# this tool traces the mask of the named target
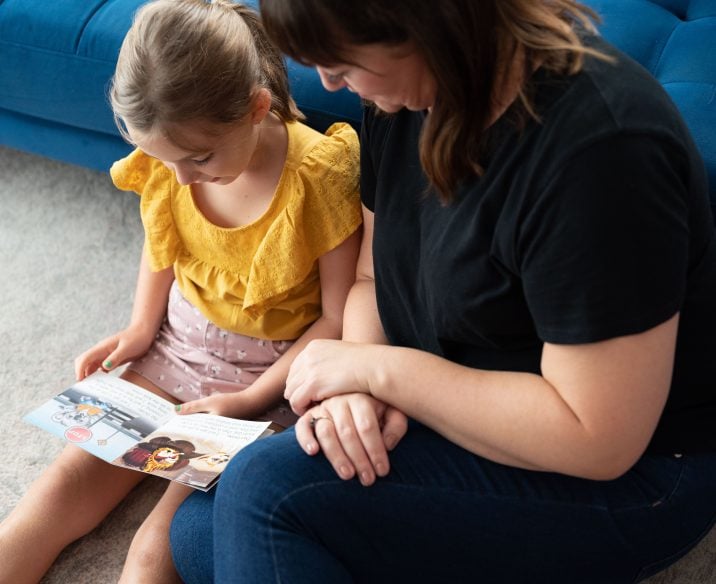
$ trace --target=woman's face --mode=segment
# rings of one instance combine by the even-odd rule
[[[434,102],[436,90],[436,82],[421,53],[408,44],[397,47],[376,44],[351,47],[347,53],[351,63],[316,67],[322,82],[327,91],[335,91],[345,87],[365,99],[374,103],[383,111],[393,113],[405,108],[414,111],[419,111],[431,108]]]

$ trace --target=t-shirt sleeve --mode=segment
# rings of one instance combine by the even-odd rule
[[[116,187],[122,190],[135,192],[141,197],[140,210],[145,233],[145,249],[151,270],[156,272],[174,265],[179,247],[179,239],[174,222],[171,207],[171,196],[174,183],[173,174],[159,161],[137,149],[128,156],[114,163],[110,170],[111,177]]]
[[[545,186],[524,212],[526,217],[518,234],[517,259],[523,279],[524,292],[540,338],[546,342],[571,344],[597,341],[645,331],[667,320],[679,310],[684,297],[689,246],[687,195],[689,176],[686,156],[678,146],[664,139],[647,135],[620,135],[600,140],[583,149],[564,163],[554,177],[547,177]]]

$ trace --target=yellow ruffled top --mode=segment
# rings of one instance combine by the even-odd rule
[[[110,172],[118,189],[137,192],[141,197],[140,209],[145,231],[145,244],[151,269],[158,271],[173,265],[177,283],[183,295],[214,324],[229,331],[269,340],[288,340],[298,338],[322,313],[317,259],[343,242],[361,225],[359,191],[359,147],[357,133],[346,123],[336,123],[324,135],[298,122],[286,124],[288,135],[287,159],[269,208],[253,223],[234,228],[219,227],[207,220],[194,203],[191,186],[181,186],[172,172],[161,162],[137,150],[113,165]]]

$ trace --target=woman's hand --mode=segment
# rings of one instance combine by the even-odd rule
[[[363,486],[371,486],[377,477],[387,475],[390,467],[387,453],[393,449],[407,432],[407,417],[400,411],[372,397],[359,393],[332,397],[309,409],[296,423],[296,437],[305,452],[312,456],[322,450],[340,478],[347,480],[357,475]]]
[[[111,370],[124,363],[138,358],[145,354],[153,343],[156,333],[153,328],[131,326],[126,329],[101,341],[75,359],[75,373],[77,380],[81,380],[101,368],[107,371]]]
[[[304,414],[313,404],[318,403],[329,397],[350,393],[363,393],[370,394],[369,373],[379,366],[379,361],[385,346],[322,339],[311,341],[294,360],[288,374],[284,396],[290,403],[293,410],[299,415]]]

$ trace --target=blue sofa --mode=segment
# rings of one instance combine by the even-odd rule
[[[126,155],[130,149],[117,132],[106,96],[107,84],[112,75],[120,46],[134,13],[147,0],[54,0],[48,3],[37,0],[1,0],[0,5],[0,144],[97,170],[107,171],[114,161]],[[315,71],[288,60],[288,66],[292,92],[299,107],[306,114],[309,124],[322,131],[333,121],[340,119],[359,126],[361,113],[359,97],[345,91],[335,95],[325,92]],[[245,3],[255,7],[259,2],[250,0]]]
[[[116,130],[106,97],[106,86],[113,72],[117,53],[134,11],[147,0],[0,0],[0,144],[105,172],[113,161],[125,155],[130,149]],[[601,30],[604,36],[644,65],[665,87],[684,115],[708,168],[712,205],[716,210],[716,0],[583,0],[602,15]],[[360,122],[360,105],[357,97],[345,91],[330,95],[323,90],[315,72],[289,60],[291,87],[297,102],[312,126],[322,130],[335,119],[347,120],[357,126]],[[649,582],[710,584],[716,582],[716,533],[715,529],[692,555]]]

